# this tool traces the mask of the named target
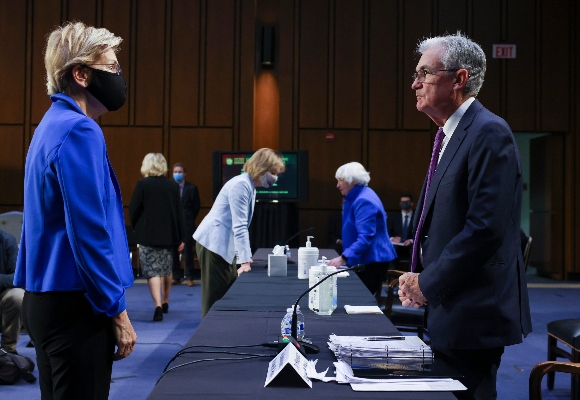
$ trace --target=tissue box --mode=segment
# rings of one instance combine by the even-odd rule
[[[280,255],[268,254],[268,276],[287,276],[287,259],[286,255]]]

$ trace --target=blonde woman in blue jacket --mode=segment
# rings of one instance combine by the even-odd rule
[[[47,73],[47,88],[52,104],[35,130],[26,158],[24,188],[24,219],[14,284],[25,289],[23,304],[23,322],[35,346],[42,398],[107,399],[109,392],[113,360],[127,357],[134,348],[136,336],[126,311],[126,289],[132,285],[133,277],[127,242],[120,188],[109,160],[102,130],[95,120],[108,111],[115,111],[125,103],[126,85],[115,54],[122,39],[103,28],[98,29],[76,22],[59,27],[48,36],[44,60]]]
[[[201,270],[202,284],[202,316],[205,316],[213,304],[223,296],[241,273],[250,271],[251,251],[248,230],[254,210],[256,187],[268,188],[276,182],[278,174],[285,170],[285,165],[279,154],[269,148],[262,148],[254,153],[250,159],[244,164],[242,174],[231,179],[224,185],[217,197],[210,211],[198,227],[193,236],[196,241],[196,250]],[[238,269],[237,264],[242,264]]]

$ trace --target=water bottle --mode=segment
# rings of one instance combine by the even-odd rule
[[[290,259],[291,257],[291,251],[289,245],[286,245],[286,255],[287,259]]]
[[[287,313],[282,320],[281,325],[281,335],[291,336],[291,332],[292,314],[293,314],[294,306],[287,309]],[[302,340],[304,337],[304,316],[300,309],[300,307],[298,304],[297,309],[297,340]]]

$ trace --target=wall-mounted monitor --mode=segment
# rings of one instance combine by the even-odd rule
[[[273,186],[266,189],[260,187],[256,188],[256,199],[262,201],[274,201],[289,202],[308,201],[308,151],[291,150],[279,152],[285,163],[285,172],[279,174],[277,182]],[[213,198],[215,199],[224,184],[230,179],[242,173],[242,168],[244,164],[252,155],[254,151],[213,151]]]

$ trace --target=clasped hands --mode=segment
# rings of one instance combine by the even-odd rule
[[[408,307],[412,307],[417,308],[423,305],[427,305],[427,299],[423,295],[420,289],[418,281],[418,273],[407,272],[399,277],[399,289],[398,294],[401,302],[403,306]]]

